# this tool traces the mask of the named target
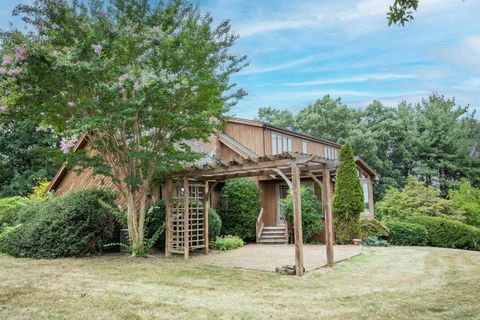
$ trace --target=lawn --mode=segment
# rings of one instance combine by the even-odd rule
[[[202,265],[196,258],[186,262],[177,258],[168,259],[157,257],[134,259],[119,255],[74,259],[44,260],[18,259],[0,255],[0,319],[150,319],[154,318],[167,319],[322,319],[452,319],[478,318],[480,311],[480,252],[418,247],[367,248],[361,255],[338,264],[332,269],[323,268],[300,278],[265,272]]]

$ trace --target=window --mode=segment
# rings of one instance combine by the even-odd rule
[[[338,158],[338,150],[330,147],[325,146],[324,149],[324,157],[328,159],[332,159],[333,160]]]
[[[366,215],[370,215],[369,194],[368,182],[364,181],[362,181],[362,185],[364,197],[364,210],[363,214]]]
[[[302,151],[304,154],[308,154],[308,143],[305,141],[303,141],[302,144]]]
[[[273,155],[278,154],[280,154],[284,152],[291,152],[292,150],[292,138],[290,137],[285,136],[273,133],[272,134],[272,153]]]

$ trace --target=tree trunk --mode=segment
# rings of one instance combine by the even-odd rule
[[[144,240],[144,229],[145,213],[147,196],[146,193],[142,193],[138,202],[138,204],[136,200],[138,192],[130,190],[127,191],[127,222],[132,253],[132,257],[141,256],[145,255]]]

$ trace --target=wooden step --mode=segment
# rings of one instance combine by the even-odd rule
[[[285,235],[285,230],[264,230],[263,229],[262,234],[269,235],[271,234],[272,235],[282,234]]]
[[[258,243],[263,244],[288,244],[287,240],[285,238],[281,239],[266,239],[260,238],[262,239],[258,240]]]

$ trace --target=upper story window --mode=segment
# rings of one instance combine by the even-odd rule
[[[292,138],[290,137],[274,133],[272,133],[272,153],[273,155],[280,154],[284,152],[289,152],[293,151],[292,146]]]
[[[333,160],[338,158],[338,150],[330,147],[325,146],[324,149],[324,157],[328,159],[332,159]]]
[[[302,141],[302,151],[304,154],[308,154],[308,143],[306,141]]]

